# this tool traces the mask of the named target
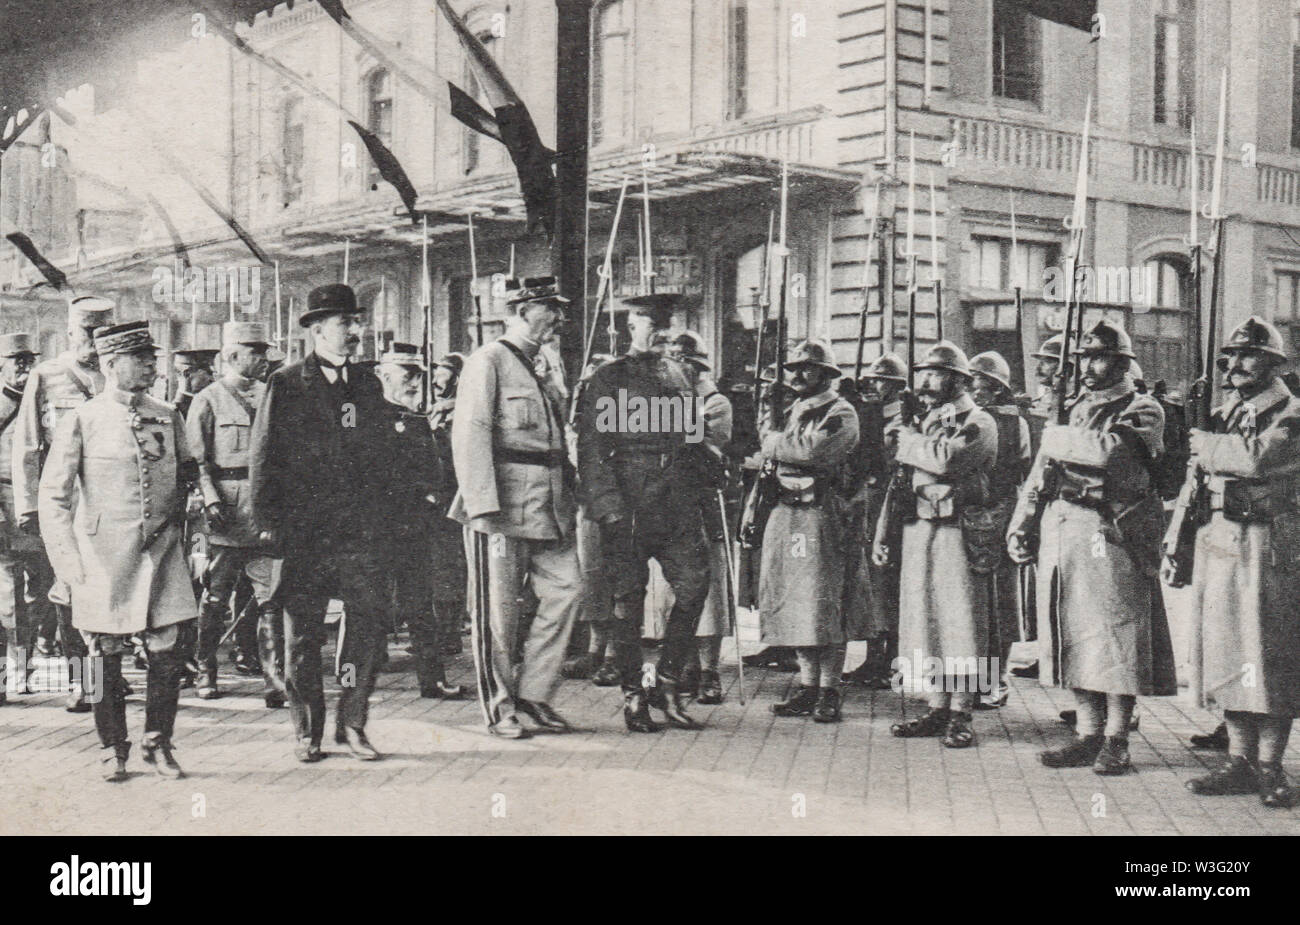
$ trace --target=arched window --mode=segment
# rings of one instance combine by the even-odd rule
[[[366,92],[368,128],[387,146],[391,148],[392,144],[393,114],[393,84],[390,72],[382,68],[371,71],[366,81]],[[371,163],[367,176],[367,185],[373,187],[381,181],[378,169]]]
[[[304,159],[305,152],[304,143],[305,137],[302,100],[297,97],[292,97],[285,101],[282,113],[281,134],[282,167],[281,180],[281,200],[284,207],[292,206],[301,199],[303,191]]]
[[[624,0],[609,0],[598,6],[595,12],[593,41],[591,130],[594,143],[615,142],[627,138],[631,128],[631,103],[633,90],[631,29],[632,15],[629,3]]]

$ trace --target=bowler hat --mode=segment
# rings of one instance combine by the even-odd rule
[[[332,315],[364,313],[365,309],[357,305],[355,293],[347,284],[337,283],[317,287],[310,292],[308,299],[308,308],[299,318],[300,327],[308,327],[315,322]]]

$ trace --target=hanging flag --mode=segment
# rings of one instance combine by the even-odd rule
[[[0,104],[0,155],[4,154],[17,140],[32,123],[37,120],[44,111],[44,106],[36,105],[26,108],[26,118],[20,122],[18,118],[25,110],[21,107],[12,111]]]
[[[555,186],[552,166],[555,153],[542,144],[535,124],[526,107],[486,48],[464,24],[447,0],[437,0],[438,6],[454,29],[476,77],[494,112],[501,139],[507,148],[518,174],[530,230],[541,226],[549,236],[552,230]]]
[[[455,85],[448,82],[451,104],[451,114],[469,128],[503,143],[503,139],[495,118],[472,97]]]
[[[67,284],[67,276],[42,255],[28,236],[21,232],[13,232],[6,235],[7,239],[22,252],[56,291],[61,291]]]
[[[415,206],[417,198],[417,192],[400,162],[375,134],[355,121],[348,120],[349,125],[358,133],[366,147],[382,178],[392,185],[397,191],[413,223],[419,224],[419,218]]]
[[[1098,0],[1013,0],[1014,4],[1036,17],[1087,32],[1092,32],[1094,18],[1097,14]]]

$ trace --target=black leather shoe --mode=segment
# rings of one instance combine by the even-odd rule
[[[698,696],[697,701],[702,705],[713,705],[722,703],[724,698],[718,671],[708,670],[701,670]]]
[[[591,677],[593,670],[591,655],[583,654],[566,660],[562,663],[561,672],[561,678],[572,680],[585,680]]]
[[[1227,751],[1229,744],[1229,739],[1226,724],[1221,723],[1209,734],[1193,734],[1189,739],[1192,748],[1208,750]]]
[[[650,733],[659,732],[659,725],[652,720],[649,710],[648,696],[642,687],[635,690],[625,692],[624,719],[627,730],[631,732]]]
[[[344,741],[353,756],[363,761],[370,761],[379,760],[382,756],[369,742],[363,730],[355,729],[351,727],[343,727]]]
[[[461,700],[465,698],[466,692],[464,686],[448,684],[444,681],[440,681],[422,688],[419,695],[423,698],[454,700]]]
[[[155,771],[159,776],[170,779],[179,779],[185,776],[183,771],[172,753],[173,747],[169,744],[160,743],[155,745],[147,744],[142,745],[142,755],[144,762],[153,766]]]
[[[1017,678],[1028,679],[1035,679],[1039,678],[1039,662],[1035,661],[1029,665],[1011,668],[1011,675]]]
[[[103,781],[115,783],[127,781],[129,775],[126,769],[127,757],[127,751],[119,747],[111,754],[106,754],[101,760],[101,773]]]
[[[65,708],[66,712],[73,713],[86,713],[91,712],[93,708],[91,704],[86,701],[84,692],[80,686],[76,686],[71,689],[66,697]]]
[[[611,658],[606,658],[600,666],[591,677],[592,684],[599,687],[611,687],[618,686],[621,682],[621,674]]]
[[[1050,768],[1070,768],[1090,766],[1096,761],[1104,743],[1105,738],[1101,733],[1084,737],[1077,737],[1068,745],[1062,748],[1044,751],[1039,754],[1040,763]]]
[[[841,694],[836,688],[821,688],[818,699],[812,714],[814,721],[820,723],[832,723],[839,722],[841,715]]]
[[[1129,752],[1127,736],[1107,736],[1099,752],[1093,765],[1093,769],[1096,774],[1104,776],[1116,776],[1125,774],[1133,770]]]
[[[920,718],[904,723],[895,724],[891,726],[891,734],[896,737],[906,738],[919,737],[938,737],[946,735],[952,715],[951,710],[944,708],[931,710]]]
[[[791,649],[784,647],[768,647],[758,653],[743,657],[743,661],[746,667],[765,668],[783,672],[794,672],[799,670],[798,662]]]
[[[956,749],[967,748],[974,744],[975,738],[972,727],[972,717],[970,713],[959,711],[953,711],[941,743],[944,747]]]
[[[488,726],[489,733],[497,737],[514,740],[528,738],[532,735],[529,730],[523,726],[515,715],[512,714],[499,722]]]
[[[697,730],[704,727],[685,712],[685,703],[688,697],[680,688],[678,682],[661,674],[657,678],[658,683],[653,690],[657,696],[658,703],[651,702],[664,713],[670,727],[688,730]]]
[[[568,733],[573,731],[569,723],[565,720],[547,703],[516,699],[516,709],[527,716],[544,729],[558,733]]]
[[[1222,765],[1207,775],[1188,780],[1185,785],[1188,790],[1197,795],[1232,795],[1262,792],[1260,778],[1251,762],[1243,756],[1230,756],[1225,759]]]
[[[280,709],[286,707],[286,699],[285,695],[277,691],[264,693],[264,702],[267,709]]]
[[[788,717],[811,716],[818,705],[819,693],[817,688],[800,686],[792,697],[785,701],[775,703],[771,705],[771,712],[777,716]]]
[[[1261,764],[1259,768],[1259,793],[1262,805],[1272,808],[1292,808],[1297,803],[1297,792],[1290,784],[1280,764]]]
[[[323,759],[324,754],[319,743],[315,743],[308,739],[304,738],[299,740],[294,749],[295,756],[300,762],[307,763],[314,763]]]
[[[260,676],[262,672],[260,661],[256,655],[248,652],[240,651],[235,654],[234,665],[236,673],[245,676]]]

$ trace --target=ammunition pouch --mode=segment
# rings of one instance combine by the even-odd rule
[[[1292,479],[1271,481],[1229,478],[1211,478],[1209,485],[1209,506],[1211,511],[1221,510],[1226,520],[1242,523],[1271,523],[1276,517],[1297,511],[1296,484]]]
[[[958,520],[958,507],[955,486],[949,483],[933,482],[915,487],[916,507],[916,515],[918,519],[927,520],[938,524],[953,523]]]

